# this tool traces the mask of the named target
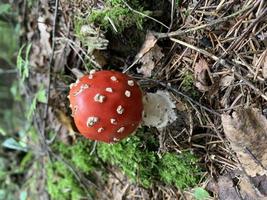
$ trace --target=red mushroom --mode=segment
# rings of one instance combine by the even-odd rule
[[[128,76],[120,72],[104,70],[97,72],[93,70],[89,75],[86,75],[77,80],[75,84],[71,84],[69,96],[72,113],[77,128],[81,134],[90,139],[110,143],[119,141],[135,131],[141,122],[143,109],[142,96],[141,90],[135,81]]]

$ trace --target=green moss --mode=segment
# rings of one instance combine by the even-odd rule
[[[164,154],[164,155],[160,161],[159,165],[159,169],[160,179],[164,182],[170,185],[174,185],[177,187],[182,189],[196,185],[200,179],[200,169],[197,164],[197,160],[195,156],[188,152],[187,152],[177,155],[172,153],[168,153]]]
[[[156,181],[163,181],[163,183],[175,186],[182,189],[187,187],[196,185],[200,179],[199,175],[201,171],[197,164],[197,158],[192,154],[187,152],[178,155],[173,153],[165,153],[161,159],[156,152],[158,149],[158,143],[154,136],[142,131],[136,135],[132,136],[128,139],[116,144],[111,145],[107,144],[100,144],[97,149],[100,157],[105,161],[119,167],[123,172],[127,176],[134,182],[138,183],[145,187],[150,187]]]
[[[189,72],[185,72],[182,77],[182,80],[181,87],[183,91],[187,92],[193,89],[194,87],[194,79],[193,74]]]
[[[88,174],[93,170],[96,165],[97,167],[97,161],[95,157],[95,156],[90,155],[90,153],[93,147],[93,142],[90,141],[83,138],[79,138],[74,145],[68,145],[68,146],[62,143],[60,143],[56,144],[55,149],[60,152],[61,155],[66,159],[72,163],[77,169],[86,174]]]
[[[159,146],[157,137],[141,128],[136,134],[118,143],[114,144],[98,143],[96,150],[97,155],[105,162],[119,168],[132,182],[139,184],[146,188],[152,187],[154,183],[160,181],[165,184],[170,185],[174,185],[182,189],[196,185],[200,179],[200,169],[197,164],[197,158],[192,154],[187,152],[182,154],[168,153],[164,154],[161,159],[157,154]],[[56,161],[56,162],[48,164],[47,171],[47,177],[48,191],[52,198],[53,199],[80,199],[85,196],[85,193],[73,175],[69,170],[64,163]],[[100,163],[96,158],[96,155],[90,155],[92,148],[93,142],[80,137],[75,144],[69,146],[61,143],[56,143],[52,148],[71,164],[81,173],[86,175],[92,179],[91,172],[94,170],[104,170]]]
[[[88,16],[84,18],[78,17],[79,20],[75,22],[75,26],[80,27],[81,27],[81,23],[83,25],[87,25],[91,23],[93,23],[100,27],[103,30],[110,30],[116,33],[115,29],[120,33],[127,28],[128,28],[134,25],[138,28],[141,29],[145,20],[144,16],[143,16],[132,11],[126,6],[122,0],[106,0],[105,3],[105,7],[102,9],[95,9],[91,10],[89,15]],[[137,0],[132,0],[127,2],[132,8],[147,15],[151,14],[150,13],[149,11],[144,11],[142,5],[145,2]]]
[[[77,200],[81,199],[85,199],[86,195],[82,189],[79,185],[74,176],[69,170],[62,162],[56,161],[55,162],[47,164],[46,168],[47,170],[47,188],[48,192],[50,195],[52,200],[69,200],[73,199]]]
[[[188,71],[186,72],[182,75],[182,79],[181,86],[182,91],[189,95],[193,98],[198,98],[199,94],[195,88],[194,83],[194,78],[192,73]]]
[[[81,187],[77,180],[65,163],[57,161],[52,162],[54,163],[49,163],[46,168],[47,172],[47,184],[48,192],[52,199],[59,200],[64,200],[73,199],[77,200],[82,199],[87,199],[85,191]],[[79,138],[74,145],[68,145],[58,142],[53,145],[53,150],[60,155],[69,163],[80,173],[84,175],[90,176],[90,174],[93,170],[101,168],[97,162],[96,157],[89,154],[92,149],[93,142],[90,141],[83,138]],[[93,195],[94,191],[90,189],[91,195]]]
[[[115,6],[113,7],[109,7],[102,10],[93,10],[89,18],[89,21],[97,24],[104,30],[110,30],[114,31],[114,26],[116,30],[120,33],[125,29],[130,27],[134,25],[139,29],[142,29],[143,21],[144,23],[144,18],[142,15],[134,13],[128,9],[120,6]],[[114,24],[113,28],[112,22]],[[147,11],[146,14],[148,14]]]
[[[102,143],[98,145],[97,151],[99,156],[105,161],[109,162],[114,165],[118,166],[124,173],[127,176],[133,181],[139,183],[145,187],[151,186],[152,182],[153,174],[156,167],[157,156],[155,152],[146,150],[142,148],[142,142],[140,138],[136,136],[133,136],[128,139],[122,141],[122,142],[115,144],[106,144]]]

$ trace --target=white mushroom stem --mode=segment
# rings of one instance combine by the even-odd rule
[[[143,124],[150,127],[151,126],[155,127],[159,129],[163,128],[175,121],[177,117],[175,110],[174,111],[175,105],[172,101],[169,93],[168,92],[159,90],[157,93],[147,93],[143,98],[144,107],[143,120]]]

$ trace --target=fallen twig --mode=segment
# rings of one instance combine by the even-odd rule
[[[191,28],[184,30],[179,30],[167,33],[158,33],[154,32],[153,34],[159,39],[170,37],[177,36],[192,32],[197,30],[204,29],[204,28],[214,26],[220,23],[227,21],[232,18],[244,12],[252,7],[251,5],[234,13],[228,16],[214,20],[211,22],[206,24]]]
[[[218,57],[210,53],[205,50],[199,48],[187,43],[180,40],[173,38],[169,38],[173,41],[184,46],[185,46],[198,52],[213,59],[213,60],[226,67],[227,69],[231,70],[238,79],[241,80],[258,94],[264,99],[267,101],[267,97],[260,89],[253,85],[250,81],[245,78],[239,73],[236,71],[235,70],[235,66],[231,66],[226,60]]]
[[[191,103],[192,103],[209,112],[210,113],[211,113],[217,116],[220,116],[221,114],[214,110],[205,106],[198,102],[194,100],[190,97],[174,88],[173,87],[158,80],[155,80],[146,78],[145,80],[147,80],[158,84],[162,86],[176,94],[184,98]]]

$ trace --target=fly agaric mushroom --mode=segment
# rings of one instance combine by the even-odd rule
[[[70,85],[70,92],[69,94],[70,106],[72,110],[72,115],[77,128],[81,134],[90,139],[110,143],[116,142],[126,137],[133,132],[134,132],[141,122],[143,109],[142,96],[142,91],[134,80],[125,74],[120,72],[104,70],[96,72],[95,70],[92,70],[89,75],[83,76],[74,83]]]

